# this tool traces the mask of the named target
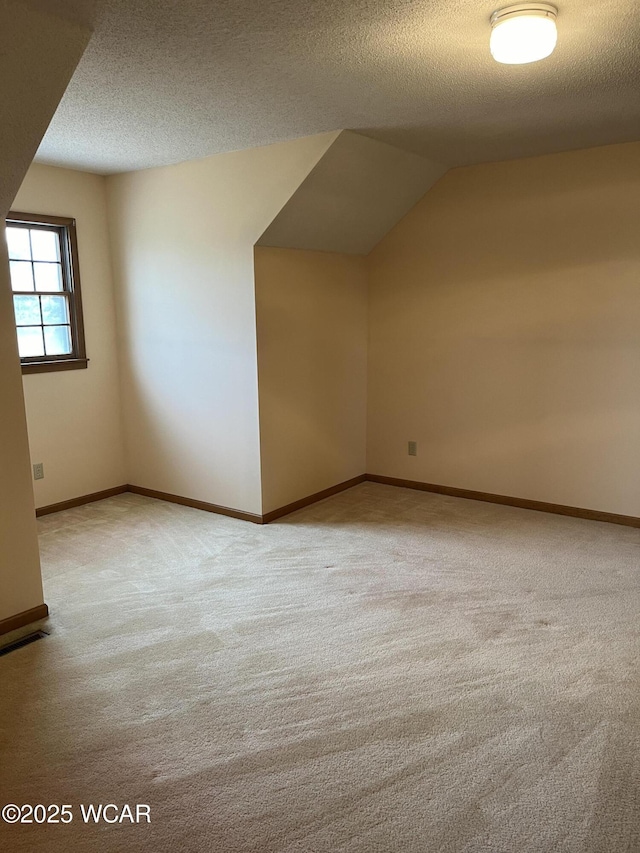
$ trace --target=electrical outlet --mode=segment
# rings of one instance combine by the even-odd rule
[[[34,480],[44,479],[44,467],[43,463],[34,463],[33,466],[33,472]]]
[[[408,455],[413,456],[417,456],[417,442],[415,441],[409,441],[408,444]]]

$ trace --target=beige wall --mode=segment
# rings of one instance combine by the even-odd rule
[[[374,473],[638,516],[640,504],[640,144],[628,144],[511,162],[456,169],[446,175],[369,256],[370,284],[368,470]],[[407,456],[407,440],[419,441],[419,456]]]
[[[88,40],[90,31],[73,23],[8,0],[0,6],[0,28],[4,45],[0,54],[0,122],[2,129],[0,136],[0,216],[4,218],[23,177]],[[5,242],[0,240],[0,621],[40,605],[43,597],[37,542],[22,383],[17,347]]]
[[[42,604],[43,596],[30,469],[25,414],[22,394],[20,365],[18,356],[5,241],[0,241],[0,398],[1,402],[0,433],[0,621]]]
[[[361,474],[365,473],[366,408],[367,293],[364,258],[331,253],[256,247],[255,259],[263,510],[267,512]]]
[[[129,483],[259,514],[262,508],[260,469],[253,244],[337,135],[325,134],[278,145],[215,156],[201,160],[109,178],[110,222],[119,311],[119,341],[122,358],[122,385]]]
[[[25,375],[23,379],[32,462],[44,462],[45,478],[34,483],[36,506],[43,506],[127,483],[125,470],[116,342],[114,293],[112,282],[106,210],[106,178],[88,173],[34,164],[30,168],[12,207],[23,212],[70,216],[76,219],[84,320],[89,366],[84,370]]]

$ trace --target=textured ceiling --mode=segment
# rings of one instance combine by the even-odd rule
[[[170,163],[337,129],[353,129],[451,166],[640,138],[640,3],[636,0],[559,0],[559,46],[550,59],[526,66],[501,66],[492,60],[488,48],[490,12],[506,3],[493,0],[169,0],[94,0],[97,7],[96,31],[39,151],[39,160],[108,173]]]

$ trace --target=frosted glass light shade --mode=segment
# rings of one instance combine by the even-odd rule
[[[551,5],[540,3],[529,3],[506,8],[495,12],[491,19],[492,29],[490,43],[491,54],[496,61],[505,64],[524,64],[538,61],[547,57],[554,51],[557,41],[557,29],[556,24],[557,10]]]

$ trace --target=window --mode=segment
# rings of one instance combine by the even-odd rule
[[[87,366],[84,337],[75,227],[75,219],[10,212],[5,223],[19,352],[23,373],[82,368]]]

